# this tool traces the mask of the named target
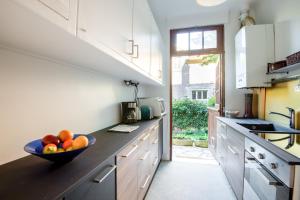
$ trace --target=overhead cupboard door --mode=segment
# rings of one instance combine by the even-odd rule
[[[150,57],[151,51],[150,47],[151,43],[151,35],[152,21],[151,19],[152,15],[151,11],[147,2],[147,0],[134,0],[133,22],[133,32],[134,48],[133,63],[135,64],[145,72],[149,74],[150,72]]]
[[[162,61],[163,63],[162,56],[162,49],[161,47],[162,41],[159,29],[158,28],[154,19],[152,17],[152,24],[151,43],[151,59],[150,72],[151,76],[159,80],[162,80]]]
[[[79,37],[86,40],[94,46],[98,47],[102,45],[109,48],[128,60],[131,61],[131,57],[133,53],[132,30],[132,20],[133,4],[133,0],[79,0],[78,33]]]
[[[69,19],[70,0],[37,0],[39,1],[62,17],[66,19]]]
[[[47,19],[53,23],[65,29],[69,32],[75,35],[76,33],[77,16],[78,0],[15,0],[15,1],[32,10],[36,13]]]

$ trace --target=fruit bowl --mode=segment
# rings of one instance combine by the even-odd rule
[[[88,139],[88,146],[83,148],[78,149],[64,152],[60,152],[48,154],[44,154],[43,152],[43,148],[42,139],[35,140],[27,144],[24,148],[25,151],[31,154],[48,160],[54,162],[61,163],[68,162],[72,160],[81,153],[88,148],[94,144],[95,144],[96,140],[96,138],[90,135],[85,135]],[[74,139],[79,136],[81,136],[79,134],[75,134],[74,137]]]

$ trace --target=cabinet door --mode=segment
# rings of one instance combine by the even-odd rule
[[[133,46],[131,44],[130,40],[132,40],[132,24],[133,0],[80,0],[79,5],[78,30],[78,35],[83,39],[85,39],[97,47],[103,45],[108,48],[114,51],[118,54],[127,59],[127,60],[131,60],[131,55],[129,55],[132,50]]]
[[[138,145],[137,140],[129,145],[117,155],[116,161],[117,163],[117,200],[137,200],[138,198],[138,161],[139,155],[138,153],[140,148]]]
[[[30,9],[34,12],[47,19],[53,23],[65,29],[71,33],[75,35],[76,35],[77,14],[78,0],[25,0],[27,1],[21,0],[15,0],[24,6]]]
[[[162,56],[162,49],[161,47],[162,41],[159,29],[158,28],[154,19],[152,17],[152,24],[151,43],[151,60],[150,71],[150,75],[156,79],[160,80],[161,82],[162,78],[162,63],[163,61]]]
[[[88,178],[88,180],[81,184],[73,190],[73,191],[66,195],[65,200],[83,200],[81,199],[90,200],[114,200],[116,199],[115,182],[115,176],[116,170],[115,161],[114,157],[112,157],[99,166],[97,172]]]
[[[141,200],[143,199],[149,185],[151,178],[151,167],[150,169],[151,161],[151,153],[152,155],[151,148],[150,140],[151,136],[151,129],[147,129],[138,140],[139,147],[140,147],[139,151],[138,162],[138,199]]]
[[[208,109],[208,146],[213,155],[216,156],[217,140],[217,130],[216,117],[219,116],[219,111],[215,110]]]
[[[228,126],[227,131],[228,142],[227,144],[228,152],[226,162],[226,171],[225,171],[227,178],[229,181],[232,188],[236,195],[237,199],[242,200],[243,194],[243,188],[244,166],[244,137],[240,133],[229,127]]]
[[[226,166],[226,162],[225,162],[227,158],[227,131],[226,133],[227,126],[223,123],[219,121],[217,121],[217,150],[216,155],[217,159],[219,162],[224,171],[225,171]]]
[[[151,11],[147,2],[147,0],[134,0],[133,22],[133,32],[134,48],[133,63],[135,64],[145,72],[149,74],[150,72],[150,61],[151,47],[150,49],[151,43],[151,19],[152,15]]]

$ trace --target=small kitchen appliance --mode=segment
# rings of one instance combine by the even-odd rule
[[[122,117],[122,122],[128,124],[132,123],[136,123],[138,119],[138,111],[137,102],[123,102],[121,103]]]
[[[144,106],[140,106],[141,114],[141,119],[144,120],[151,120],[153,117],[153,112],[151,107],[150,106],[142,105]]]
[[[165,109],[165,104],[164,99],[163,99],[159,97],[151,97],[147,98],[139,98],[138,100],[140,108],[142,106],[148,106],[152,108],[154,118],[155,117],[160,117],[165,114],[166,110]]]

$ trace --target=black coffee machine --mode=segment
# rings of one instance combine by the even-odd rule
[[[132,123],[136,123],[138,121],[137,114],[137,102],[123,102],[121,103],[122,115],[122,122],[128,124]]]

